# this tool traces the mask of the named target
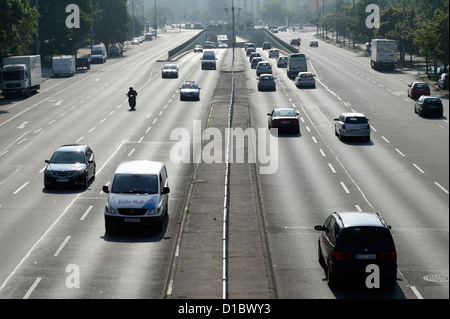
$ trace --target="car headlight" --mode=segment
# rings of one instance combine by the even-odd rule
[[[112,215],[118,215],[118,214],[117,210],[108,204],[106,204],[105,207],[105,214]]]
[[[155,215],[159,214],[160,211],[160,207],[155,207],[149,210],[147,210],[147,215]]]

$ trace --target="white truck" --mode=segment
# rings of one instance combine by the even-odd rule
[[[299,72],[307,72],[307,63],[305,54],[297,53],[292,53],[294,54],[289,54],[288,58],[287,67],[287,75],[290,79],[297,76]]]
[[[63,56],[53,57],[52,60],[52,69],[54,76],[58,77],[59,76],[72,76],[75,74],[76,70],[76,63],[75,56],[69,55],[71,56]]]
[[[386,69],[393,70],[396,68],[398,60],[398,45],[397,41],[393,40],[381,39],[372,39],[371,46],[371,67],[376,70],[381,69]]]
[[[2,83],[2,95],[6,98],[15,94],[22,94],[28,97],[32,92],[36,93],[40,89],[40,85],[42,81],[41,59],[40,55],[32,55],[30,56],[23,56],[7,57],[3,58]]]

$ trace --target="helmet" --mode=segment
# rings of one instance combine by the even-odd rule
[[[130,91],[133,90],[133,87],[130,87],[129,89]]]

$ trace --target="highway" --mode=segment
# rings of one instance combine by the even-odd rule
[[[106,64],[92,66],[90,71],[81,71],[71,78],[45,80],[39,94],[23,100],[0,100],[0,219],[0,299],[111,298],[164,299],[180,226],[195,168],[193,153],[191,163],[174,163],[171,151],[176,142],[170,138],[175,129],[186,129],[192,136],[195,122],[206,128],[223,61],[232,49],[216,49],[218,71],[201,71],[199,53],[189,52],[175,60],[181,71],[178,79],[162,79],[160,69],[166,63],[167,51],[185,41],[194,31],[163,32],[158,39],[128,49],[123,58],[109,59]],[[254,128],[267,128],[267,113],[275,107],[292,107],[301,114],[301,134],[278,136],[275,152],[278,161],[276,173],[258,175],[258,188],[264,222],[264,227],[277,299],[389,298],[398,299],[432,299],[449,298],[448,280],[449,246],[449,115],[448,94],[444,100],[444,118],[420,118],[413,110],[413,101],[406,96],[407,84],[416,79],[413,73],[400,71],[388,72],[372,71],[368,57],[319,41],[319,48],[307,46],[315,32],[289,32],[277,34],[288,43],[291,38],[302,36],[301,52],[306,54],[309,68],[317,77],[317,88],[299,90],[272,58],[277,84],[277,92],[257,92],[255,70],[247,63],[242,63],[245,80],[238,84],[247,88],[249,104],[249,125]],[[398,255],[397,285],[391,290],[328,288],[325,269],[318,263],[317,252],[318,233],[312,229],[334,211],[376,210],[391,224]],[[112,236],[105,233],[103,213],[107,195],[102,192],[102,186],[110,183],[117,166],[124,160],[146,159],[166,162],[169,175],[169,215],[161,233],[127,232]],[[43,189],[44,160],[49,158],[58,146],[70,143],[86,143],[94,150],[98,173],[87,189]],[[334,134],[334,118],[349,110],[363,112],[371,121],[371,142],[341,141]],[[184,80],[196,80],[201,88],[201,101],[180,101],[178,88]],[[130,111],[125,94],[131,85],[139,92],[136,111]],[[247,61],[243,49],[236,49],[237,60]],[[267,59],[267,53],[258,48]]]

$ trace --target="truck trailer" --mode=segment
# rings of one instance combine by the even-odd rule
[[[28,96],[32,93],[36,93],[40,89],[40,85],[42,81],[41,60],[40,55],[34,55],[30,56],[21,56],[7,57],[3,58],[2,83],[2,94],[5,98],[17,94]]]
[[[393,40],[381,39],[372,39],[371,46],[371,67],[376,70],[381,69],[393,70],[396,68],[398,60],[398,45],[397,41]]]
[[[53,57],[52,60],[52,70],[55,77],[62,76],[72,76],[75,74],[76,70],[76,63],[75,56],[69,55],[71,56],[65,56]]]

